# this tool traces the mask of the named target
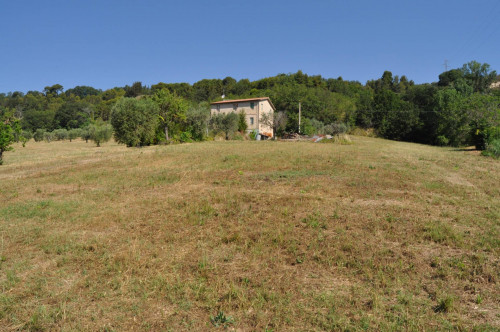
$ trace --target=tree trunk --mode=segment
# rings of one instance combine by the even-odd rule
[[[0,150],[0,165],[4,164],[3,163],[2,154],[3,154],[3,150],[1,148]]]
[[[165,124],[164,128],[166,140],[167,141],[169,140],[168,131],[168,126],[166,125]]]

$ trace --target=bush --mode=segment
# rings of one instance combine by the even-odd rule
[[[311,130],[311,135],[318,134],[323,134],[325,125],[324,124],[324,123],[320,121],[315,119],[311,119],[309,122],[309,123]],[[308,128],[310,127],[305,127]]]
[[[350,129],[349,128],[345,123],[334,123],[324,126],[323,132],[328,135],[332,135],[333,136],[348,133],[346,132]]]
[[[436,144],[439,146],[447,146],[449,143],[449,139],[442,135],[438,136],[437,135]]]
[[[68,131],[65,129],[57,129],[53,131],[54,138],[57,140],[64,140],[68,138]]]
[[[107,142],[111,139],[113,132],[112,126],[109,124],[102,121],[99,121],[89,126],[89,133],[90,139],[96,143],[97,147],[100,147],[100,144],[103,143]]]
[[[311,136],[315,134],[316,134],[316,128],[311,124],[311,120],[303,117],[302,120],[300,134],[303,134]],[[316,121],[315,119],[314,121]]]
[[[187,131],[180,133],[179,141],[187,143],[193,141],[191,132]]]
[[[0,109],[0,165],[4,164],[2,156],[5,151],[10,151],[13,149],[11,145],[14,141],[15,137],[15,134],[20,133],[20,128],[18,120],[14,119],[13,112],[8,112]]]
[[[244,133],[247,129],[248,127],[246,119],[246,113],[243,111],[238,114],[238,131],[242,133]]]
[[[82,133],[82,129],[78,128],[76,128],[68,131],[68,137],[70,141],[70,142],[75,139],[79,137],[81,137]]]
[[[21,131],[18,136],[19,141],[21,142],[23,147],[25,147],[26,143],[31,139],[33,135],[31,132],[32,131],[23,130],[25,131]]]
[[[488,127],[490,128],[480,129],[476,129],[472,134],[471,132],[472,142],[477,150],[485,150],[490,143],[495,140],[500,139],[500,127]]]
[[[486,145],[486,148],[483,152],[482,150],[482,155],[487,156],[489,156],[497,159],[500,158],[500,139],[496,139]]]
[[[438,301],[438,304],[434,307],[434,311],[438,313],[440,312],[445,313],[452,311],[454,300],[451,296],[446,296]]]
[[[31,131],[27,130],[23,130],[21,134],[21,136],[25,138],[28,142],[32,137],[33,139],[33,133]]]
[[[44,132],[43,135],[43,139],[48,143],[49,143],[54,140],[55,136],[53,133],[54,132]]]
[[[43,140],[44,138],[44,133],[47,131],[44,129],[39,129],[41,128],[37,129],[33,135],[35,142],[39,142]]]
[[[249,133],[249,138],[252,140],[256,140],[258,134],[257,130],[253,130],[253,131]]]

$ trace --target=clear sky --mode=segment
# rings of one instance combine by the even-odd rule
[[[301,68],[304,73],[364,82],[381,77],[384,70],[390,70],[395,75],[404,75],[418,83],[437,81],[447,59],[450,70],[472,60],[488,63],[500,73],[500,0],[411,1],[403,0],[326,0],[208,1],[194,0],[172,1],[148,0],[84,0],[16,1],[0,0],[0,92],[38,90],[57,83],[68,89],[78,85],[89,85],[96,88],[105,89],[140,81],[147,85],[163,82],[195,82],[204,78],[222,78],[229,76],[253,80],[278,74],[295,72]]]

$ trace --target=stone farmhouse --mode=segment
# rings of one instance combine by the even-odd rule
[[[248,126],[247,131],[248,132],[256,131],[258,135],[256,139],[267,139],[273,137],[273,128],[267,124],[262,122],[262,116],[267,113],[271,122],[273,118],[273,115],[276,110],[269,97],[261,97],[259,98],[240,99],[230,100],[226,100],[214,102],[211,103],[211,115],[220,114],[226,114],[232,112],[239,113],[244,112],[246,116],[246,121]]]

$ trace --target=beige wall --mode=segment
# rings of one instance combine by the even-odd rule
[[[273,116],[273,109],[271,105],[268,100],[264,100],[259,102],[259,115],[261,118],[263,114],[268,114],[268,115],[272,120]],[[263,123],[259,120],[259,133],[263,134],[264,133],[268,136],[272,137],[273,133],[272,127]]]
[[[243,111],[245,112],[247,121],[248,128],[247,131],[251,131],[257,129],[261,133],[267,133],[272,135],[272,128],[261,123],[260,118],[264,113],[270,114],[272,115],[273,110],[268,100],[262,100],[258,101],[249,102],[251,101],[240,102],[235,105],[235,103],[231,103],[219,104],[211,105],[211,115],[220,114],[226,114],[232,112],[236,112],[237,114]],[[254,107],[252,109],[252,102]],[[253,119],[253,125],[252,122],[252,117]]]

